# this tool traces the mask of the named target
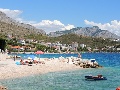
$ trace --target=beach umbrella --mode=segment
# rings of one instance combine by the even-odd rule
[[[42,51],[36,51],[35,54],[39,54],[39,61],[40,59],[40,54],[44,54],[44,52]]]
[[[37,56],[33,55],[27,55],[27,58],[30,59],[35,60],[33,59]]]

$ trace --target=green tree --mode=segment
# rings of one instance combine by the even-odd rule
[[[44,45],[37,44],[36,46],[36,50],[38,50],[45,51],[47,47]]]

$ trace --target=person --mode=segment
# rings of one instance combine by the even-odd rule
[[[24,63],[22,59],[20,61],[20,65],[24,65]]]
[[[36,64],[39,62],[37,60],[33,60],[33,63]]]
[[[98,78],[102,78],[102,75],[100,74],[99,73]]]
[[[81,58],[81,54],[79,52],[78,54],[78,58]]]
[[[28,66],[32,66],[33,62],[31,60],[28,65]]]
[[[16,59],[16,55],[14,55],[13,59],[14,57],[14,62]]]

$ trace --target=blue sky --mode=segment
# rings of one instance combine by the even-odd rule
[[[120,10],[119,12],[120,6],[120,0],[18,0],[11,0],[5,1],[7,0],[1,0],[0,3],[0,11],[2,11],[8,15],[10,17],[19,21],[20,22],[24,23],[28,23],[38,28],[45,30],[47,33],[58,30],[63,30],[68,29],[68,30],[75,27],[80,27],[95,26],[95,25],[100,27],[102,29],[109,30],[109,31],[118,35],[120,35]]]

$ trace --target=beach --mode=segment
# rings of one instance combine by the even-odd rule
[[[5,79],[16,78],[28,76],[32,75],[41,74],[52,72],[59,71],[72,70],[81,69],[81,67],[79,66],[77,66],[73,64],[69,64],[65,62],[57,60],[44,60],[44,58],[42,58],[42,61],[43,59],[45,64],[40,63],[38,64],[33,64],[32,66],[24,65],[16,65],[15,63],[19,61],[15,61],[12,59],[1,60],[0,63],[0,69],[1,73],[0,71],[0,77],[1,75],[0,79]]]
[[[118,87],[120,86],[120,72],[119,74],[120,68],[120,53],[83,53],[82,55],[82,59],[89,58],[95,58],[99,64],[103,66],[103,68],[88,68],[90,69],[81,68],[79,65],[77,66],[73,64],[66,63],[65,60],[66,59],[61,60],[57,59],[57,57],[54,58],[49,60],[47,56],[44,56],[47,58],[40,58],[40,61],[45,60],[45,64],[40,63],[36,65],[37,64],[31,65],[33,66],[24,65],[20,65],[14,64],[19,61],[19,59],[14,61],[12,57],[12,59],[10,58],[5,60],[1,59],[5,57],[2,57],[0,60],[0,71],[1,69],[0,76],[1,76],[0,79],[1,80],[0,85],[6,86],[5,87],[9,90],[50,90],[94,90],[114,90]],[[86,81],[84,77],[84,76],[89,75],[93,75],[95,76],[99,74],[101,74],[107,78],[107,80],[99,81]],[[77,56],[75,55],[69,55],[75,57]]]

